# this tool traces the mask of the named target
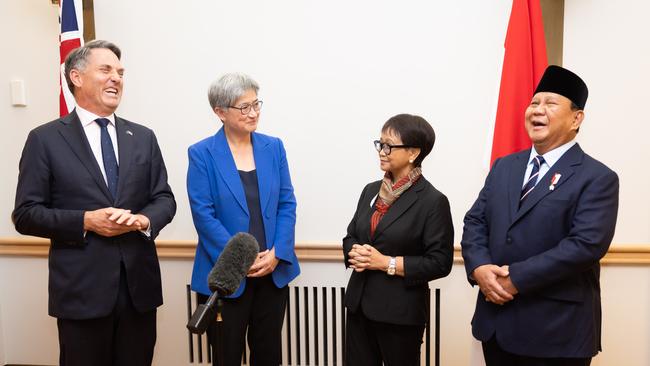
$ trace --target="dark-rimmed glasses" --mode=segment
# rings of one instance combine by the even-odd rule
[[[392,151],[393,148],[411,148],[415,146],[409,145],[393,145],[386,143],[384,143],[378,140],[374,140],[376,141],[373,141],[375,149],[379,152],[383,151],[386,155],[390,155]]]
[[[233,106],[229,106],[229,108],[232,108],[240,110],[240,112],[244,115],[248,115],[251,111],[251,109],[255,110],[256,112],[260,111],[264,101],[258,100],[250,104],[245,104],[239,107]]]

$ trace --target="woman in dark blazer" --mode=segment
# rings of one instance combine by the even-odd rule
[[[201,302],[205,302],[210,292],[207,281],[207,276],[230,238],[238,232],[248,232],[256,238],[260,246],[260,251],[246,278],[232,296],[224,301],[222,312],[224,337],[224,361],[226,366],[241,364],[246,331],[250,350],[250,364],[258,366],[271,365],[277,366],[281,359],[281,331],[288,292],[287,284],[298,275],[300,270],[294,249],[295,241],[296,202],[291,182],[285,150],[280,139],[255,132],[262,104],[257,95],[259,85],[246,74],[225,74],[210,86],[208,96],[211,107],[223,124],[216,134],[189,147],[189,162],[187,186],[194,224],[199,237],[191,283],[192,289],[200,294]],[[208,329],[208,337],[214,342],[213,329]]]
[[[384,179],[368,184],[363,190],[354,216],[347,229],[347,236],[342,240],[346,266],[353,269],[346,291],[345,304],[347,308],[346,335],[346,359],[349,366],[400,366],[419,365],[421,343],[427,315],[427,290],[429,281],[446,276],[450,273],[453,260],[453,227],[448,199],[422,176],[421,163],[431,150],[435,141],[435,133],[427,121],[417,116],[402,114],[391,118],[383,126],[380,140],[374,142],[379,153],[380,167],[385,173]]]

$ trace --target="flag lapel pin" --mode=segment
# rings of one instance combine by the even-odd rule
[[[551,181],[551,185],[549,186],[549,190],[553,191],[558,183],[561,177],[561,174],[557,173],[555,173],[552,178]]]

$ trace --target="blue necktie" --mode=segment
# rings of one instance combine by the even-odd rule
[[[95,120],[101,129],[101,150],[108,188],[114,200],[117,195],[117,187],[119,174],[118,165],[114,149],[110,135],[109,135],[107,127],[110,122],[107,118],[99,118]]]
[[[533,160],[533,168],[527,181],[522,190],[521,195],[520,202],[520,206],[528,196],[534,188],[537,182],[539,173],[540,167],[545,161],[542,155],[537,155]]]

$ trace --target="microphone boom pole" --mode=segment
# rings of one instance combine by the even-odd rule
[[[206,302],[198,305],[187,325],[190,332],[196,334],[203,334],[212,322],[216,320],[216,345],[215,354],[218,362],[214,366],[223,366],[223,321],[221,313],[222,305],[222,297],[230,296],[235,292],[253,264],[259,251],[259,245],[254,237],[247,233],[239,232],[228,241],[207,278],[209,287],[213,292]]]

